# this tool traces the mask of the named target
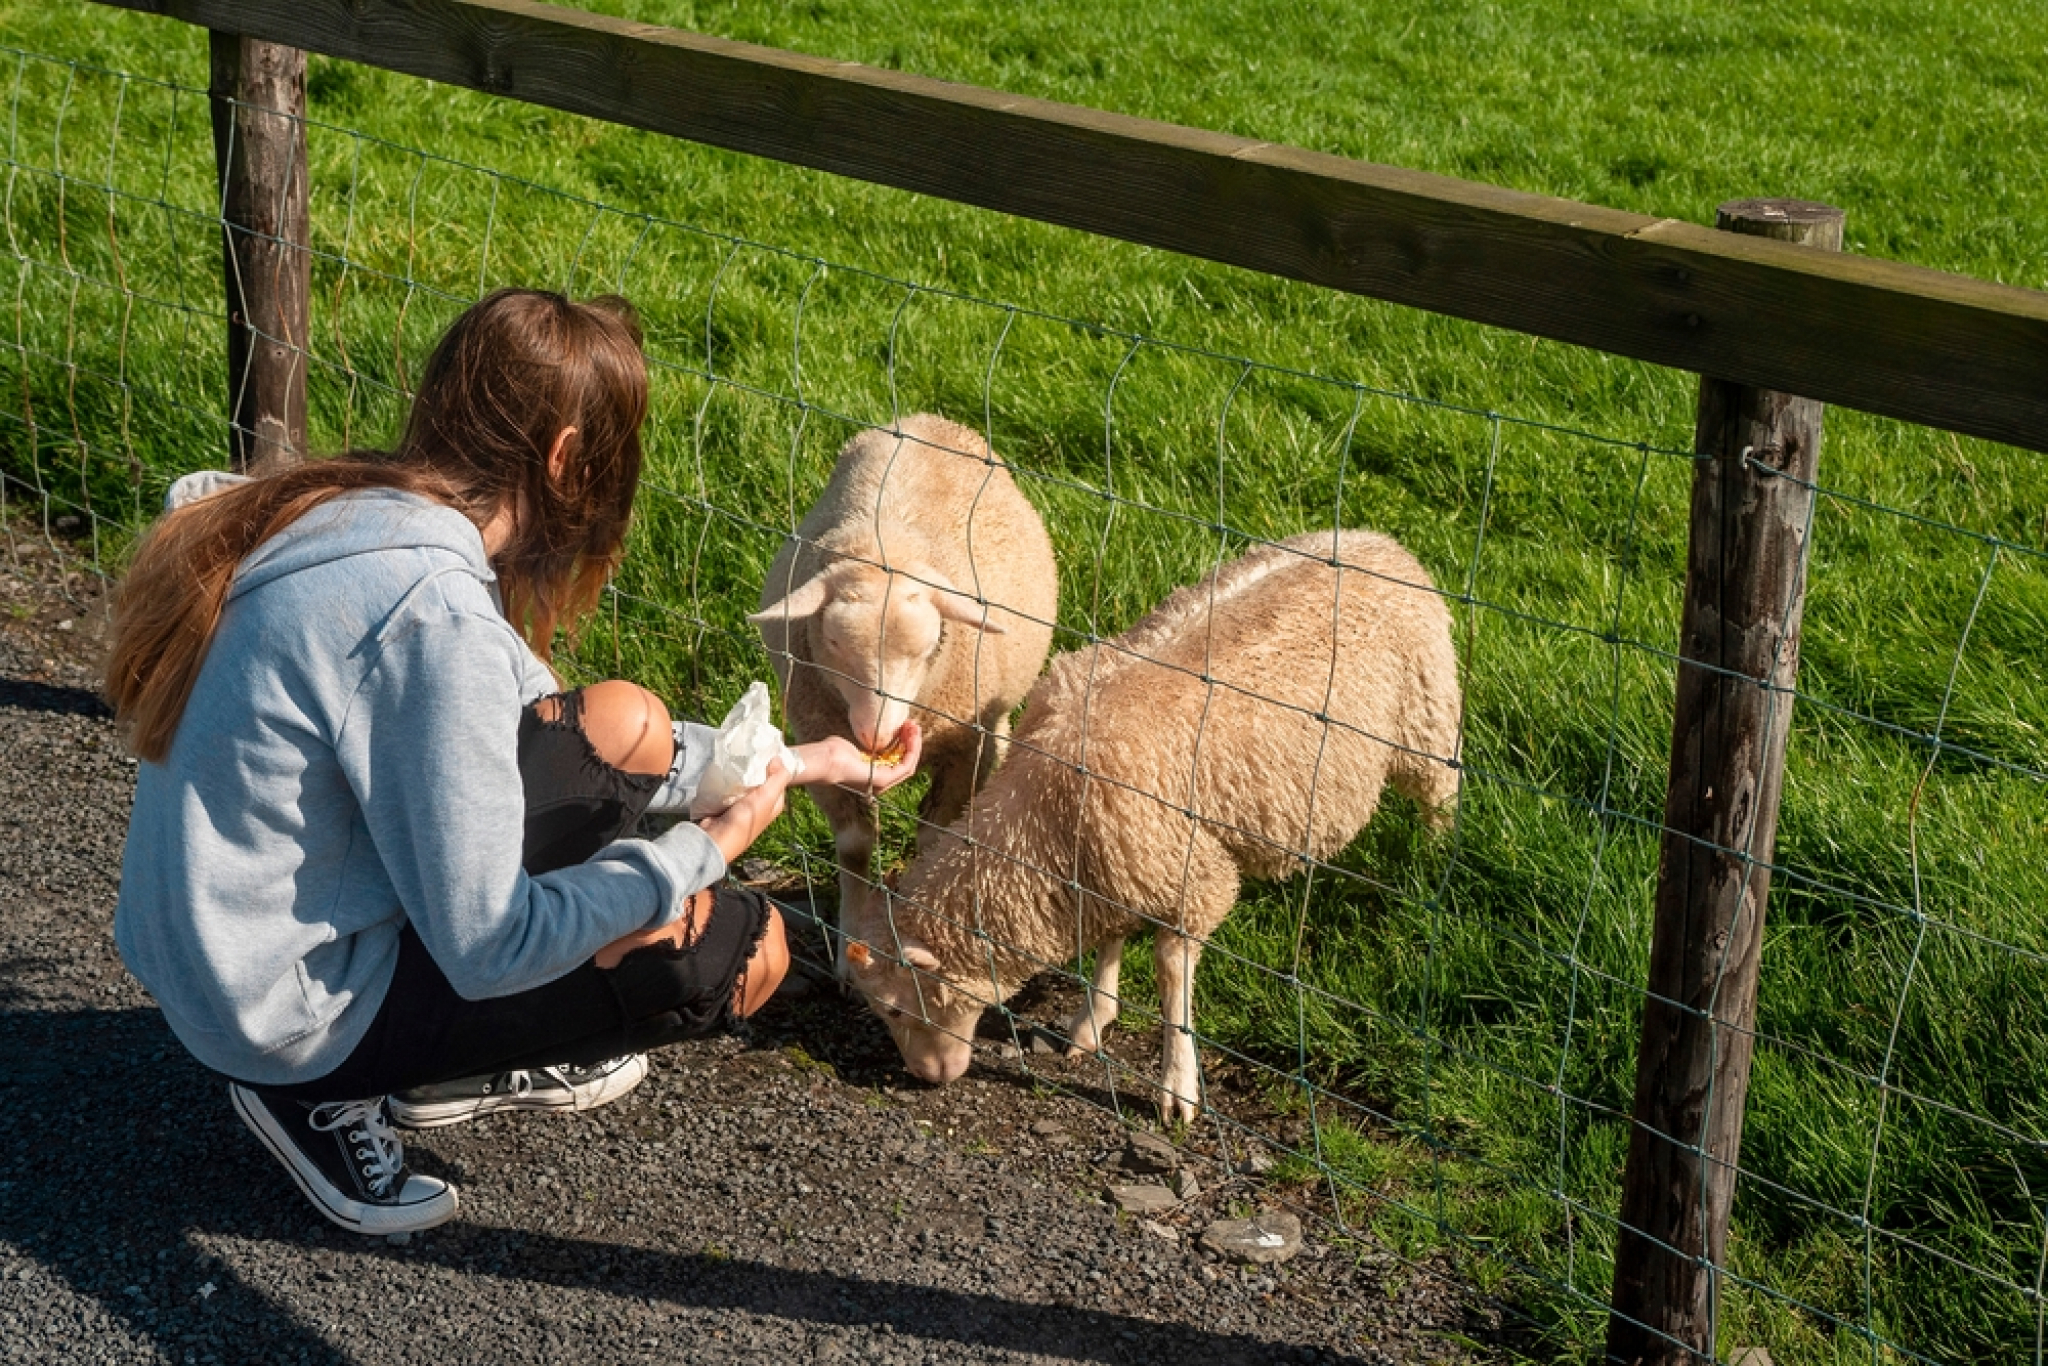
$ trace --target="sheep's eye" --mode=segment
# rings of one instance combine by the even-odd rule
[[[902,1020],[905,1016],[903,1011],[894,1007],[885,1007],[884,1012],[886,1017],[891,1020]]]

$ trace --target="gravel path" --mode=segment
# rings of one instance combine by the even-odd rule
[[[1048,1086],[1048,1059],[1007,1057],[993,1041],[968,1077],[941,1092],[918,1087],[898,1068],[881,1027],[829,989],[777,1000],[744,1039],[727,1038],[665,1051],[639,1091],[584,1117],[503,1116],[411,1138],[408,1158],[461,1187],[459,1221],[411,1238],[364,1240],[320,1220],[231,1114],[220,1082],[190,1060],[116,956],[109,933],[133,772],[94,693],[97,583],[18,526],[0,551],[0,1112],[0,1363],[425,1362],[1473,1362],[1503,1359],[1491,1318],[1446,1277],[1328,1234],[1299,1189],[1271,1187],[1197,1139],[1182,1159],[1205,1191],[1150,1222],[1115,1213],[1103,1200],[1128,1132],[1080,1076]],[[1211,1219],[1291,1202],[1308,1217],[1304,1254],[1281,1267],[1238,1268],[1198,1250],[1194,1237]]]

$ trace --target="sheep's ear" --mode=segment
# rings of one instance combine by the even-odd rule
[[[828,585],[823,574],[810,579],[778,601],[746,617],[751,624],[762,625],[778,623],[785,620],[810,616],[818,612],[825,604],[828,594]]]
[[[901,951],[904,962],[911,967],[927,973],[937,974],[941,967],[940,961],[932,951],[920,942],[915,940],[903,940],[901,947]]]
[[[959,591],[947,589],[935,591],[936,609],[941,617],[975,627],[988,634],[1005,634],[1007,629],[993,618],[986,605]]]
[[[989,606],[957,588],[946,575],[926,564],[915,564],[904,567],[903,573],[923,585],[931,594],[935,609],[941,618],[948,619],[977,628],[989,634],[1005,634],[1007,629],[992,618]]]

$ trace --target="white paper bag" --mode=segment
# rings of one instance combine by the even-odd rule
[[[770,719],[771,707],[767,686],[755,680],[723,720],[715,740],[712,757],[701,778],[690,810],[693,817],[700,818],[721,812],[766,779],[769,765],[779,758],[793,780],[802,771],[803,763],[785,743],[781,733]]]

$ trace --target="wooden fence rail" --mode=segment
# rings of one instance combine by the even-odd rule
[[[468,88],[1589,347],[1626,357],[2048,451],[2048,295],[1872,258],[1835,253],[1225,135],[603,17],[527,0],[97,0]]]

